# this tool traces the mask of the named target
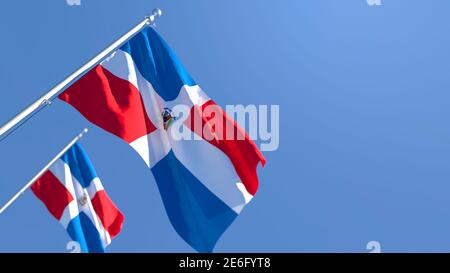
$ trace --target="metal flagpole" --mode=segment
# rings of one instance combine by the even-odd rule
[[[0,210],[0,214],[2,214],[9,206],[35,182],[60,158],[65,153],[80,139],[89,131],[86,127],[82,132],[72,139],[61,151],[42,168],[35,176],[6,203]]]
[[[21,112],[12,118],[2,126],[0,128],[0,140],[4,139],[5,135],[30,116],[42,107],[49,105],[54,98],[64,91],[66,87],[89,70],[99,63],[112,52],[119,48],[123,44],[127,41],[143,28],[147,25],[151,25],[154,24],[155,20],[162,15],[162,11],[159,9],[154,9],[150,15],[146,16],[144,20],[143,20],[93,58],[86,63],[49,91],[27,107]]]

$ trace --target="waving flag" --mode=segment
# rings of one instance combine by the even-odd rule
[[[265,162],[261,153],[243,130],[205,94],[189,75],[170,48],[152,27],[146,27],[107,59],[86,74],[58,97],[70,104],[91,122],[129,143],[139,154],[151,170],[155,178],[170,221],[180,236],[198,252],[211,252],[218,239],[255,194],[258,188],[257,165]],[[171,110],[178,105],[186,105],[190,110],[190,115],[182,125],[184,129],[196,134],[198,140],[176,139],[169,128],[174,119]],[[213,108],[222,122],[213,124],[211,117],[203,112],[208,107]],[[233,128],[243,138],[226,137],[227,128]],[[194,124],[195,120],[200,120],[200,127]]]
[[[111,243],[111,239],[120,233],[124,217],[107,195],[86,153],[80,145],[76,143],[57,161],[33,184],[31,188],[34,193],[45,205],[49,211],[63,226],[67,231],[72,240],[79,242],[82,252],[104,252],[106,246]]]

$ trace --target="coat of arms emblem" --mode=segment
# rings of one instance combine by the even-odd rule
[[[176,120],[176,118],[173,114],[171,109],[169,108],[164,108],[164,111],[162,112],[163,126],[166,131],[170,125]]]

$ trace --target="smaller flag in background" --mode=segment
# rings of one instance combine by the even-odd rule
[[[77,241],[80,245],[81,250],[86,253],[100,252],[104,252],[106,246],[110,244],[112,239],[120,233],[124,219],[123,215],[117,208],[106,193],[86,153],[80,144],[76,143],[57,161],[33,184],[31,188],[34,193],[45,205],[49,211],[63,226],[67,231],[72,240]]]

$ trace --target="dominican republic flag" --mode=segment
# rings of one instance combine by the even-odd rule
[[[31,188],[34,193],[45,205],[49,211],[63,226],[67,231],[71,239],[79,243],[82,251],[85,253],[104,252],[106,246],[111,243],[111,239],[120,233],[124,217],[107,195],[86,153],[80,144],[76,143],[59,159],[33,184]]]
[[[206,95],[190,76],[167,44],[152,27],[146,27],[105,60],[82,77],[58,97],[70,104],[91,122],[126,141],[142,158],[153,173],[169,218],[177,233],[191,246],[199,252],[211,252],[219,238],[254,195],[258,187],[257,166],[260,161],[264,165],[265,159],[243,129]],[[198,140],[176,140],[169,129],[173,120],[171,109],[178,105],[184,105],[190,109],[189,116],[182,124],[183,128],[196,135]],[[218,114],[215,118],[221,119],[222,123],[212,123],[211,117],[203,112],[206,107],[213,108]],[[224,137],[230,127],[243,137],[239,140],[232,137]],[[200,126],[194,125],[194,121],[200,121]]]

